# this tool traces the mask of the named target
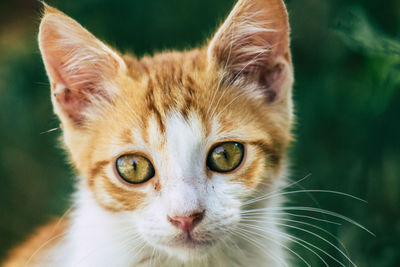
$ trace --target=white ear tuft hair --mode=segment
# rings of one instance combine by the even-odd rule
[[[45,4],[45,12],[41,22],[38,39],[40,49],[48,76],[50,80],[53,94],[52,97],[56,113],[60,116],[62,120],[68,120],[76,124],[82,124],[86,108],[92,103],[91,99],[107,99],[113,94],[112,90],[113,86],[109,86],[118,74],[126,72],[126,65],[119,55],[95,37],[78,23],[60,11]]]
[[[242,82],[257,83],[264,91],[266,98],[269,103],[277,102],[283,98],[286,94],[287,88],[291,86],[293,73],[290,53],[289,40],[289,36],[290,32],[287,12],[284,3],[280,0],[239,0],[231,13],[210,42],[208,49],[208,54],[209,62],[221,70],[226,80],[232,83],[238,80]]]

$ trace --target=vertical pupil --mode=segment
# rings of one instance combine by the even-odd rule
[[[137,164],[136,160],[133,160],[132,162],[132,166],[135,172],[137,169]]]
[[[223,151],[222,151],[225,159],[228,159],[228,154],[226,150],[224,148]]]

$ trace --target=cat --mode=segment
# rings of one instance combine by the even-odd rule
[[[64,217],[56,220],[41,228],[26,242],[12,251],[3,266],[273,266],[288,266],[288,239],[278,223],[279,212],[267,214],[261,211],[265,208],[279,208],[284,200],[280,197],[267,198],[286,184],[287,172],[286,150],[293,138],[291,132],[293,122],[292,85],[294,79],[290,48],[290,31],[287,10],[282,0],[239,0],[227,18],[206,45],[193,50],[164,52],[140,58],[121,54],[95,37],[74,20],[55,8],[45,5],[38,38],[40,51],[50,81],[52,102],[63,132],[63,143],[78,176],[72,211]],[[262,230],[253,238],[249,237],[257,230]]]

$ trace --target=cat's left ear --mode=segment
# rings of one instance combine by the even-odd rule
[[[121,57],[114,51],[95,37],[74,20],[56,9],[45,4],[45,12],[41,22],[39,34],[39,46],[48,76],[50,80],[52,92],[52,99],[55,111],[63,123],[75,126],[79,126],[85,123],[89,118],[90,114],[111,99],[117,90],[118,84],[118,77],[122,77],[125,72],[127,67]]]
[[[239,0],[226,20],[219,29],[211,41],[208,48],[208,61],[220,71],[226,81],[231,84],[236,82],[247,83],[256,83],[257,87],[261,89],[268,103],[286,102],[290,101],[291,94],[290,90],[293,82],[293,73],[290,50],[290,44],[289,37],[290,31],[287,10],[282,0]]]

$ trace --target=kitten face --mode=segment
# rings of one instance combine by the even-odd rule
[[[202,50],[174,59],[160,59],[159,68],[153,63],[154,74],[144,78],[140,84],[135,82],[127,83],[112,106],[105,108],[104,112],[85,133],[91,135],[84,139],[89,140],[82,156],[76,154],[77,162],[86,161],[83,165],[88,166],[88,185],[94,196],[100,205],[111,212],[125,212],[126,216],[137,228],[139,234],[152,245],[164,249],[173,254],[189,257],[211,247],[234,230],[240,218],[241,203],[253,193],[261,182],[273,184],[280,167],[286,132],[282,131],[271,120],[272,111],[264,107],[264,97],[243,93],[243,88],[232,86],[228,88],[222,85],[218,93],[209,89],[218,86],[218,77],[213,77],[206,68],[198,68],[199,64],[191,70],[187,65],[186,57],[194,57],[201,64]],[[139,152],[151,161],[155,170],[155,177],[142,184],[128,184],[121,179],[115,169],[117,156]],[[207,168],[206,159],[213,146],[226,141],[235,141],[244,145],[244,158],[238,168],[231,172],[223,173],[214,172]],[[167,219],[176,216],[187,216],[197,213],[205,213],[203,218],[189,235],[174,225]],[[161,67],[174,60],[173,65],[175,70],[182,75],[174,82],[158,84],[154,77],[159,77],[160,81],[165,81],[170,74],[156,73],[166,71]],[[173,97],[164,94],[168,87],[174,90]],[[130,93],[140,90],[147,92],[142,96]],[[190,86],[192,90],[190,97],[186,89]],[[153,99],[149,103],[146,99]]]
[[[139,59],[129,56],[122,57],[102,43],[63,13],[48,7],[42,22],[39,37],[41,51],[52,85],[52,98],[56,112],[62,121],[65,143],[73,164],[82,177],[81,186],[90,191],[97,204],[111,217],[117,217],[151,246],[185,260],[202,255],[210,249],[231,236],[240,221],[245,201],[276,182],[283,164],[284,151],[290,141],[292,72],[288,41],[288,22],[283,3],[277,0],[263,1],[239,1],[230,16],[207,47],[187,52],[169,52]],[[243,148],[243,158],[238,166],[227,172],[212,171],[207,164],[207,158],[214,147],[225,142],[236,142]],[[122,155],[141,155],[154,167],[154,176],[142,183],[132,184],[123,179],[117,169],[117,161]]]

